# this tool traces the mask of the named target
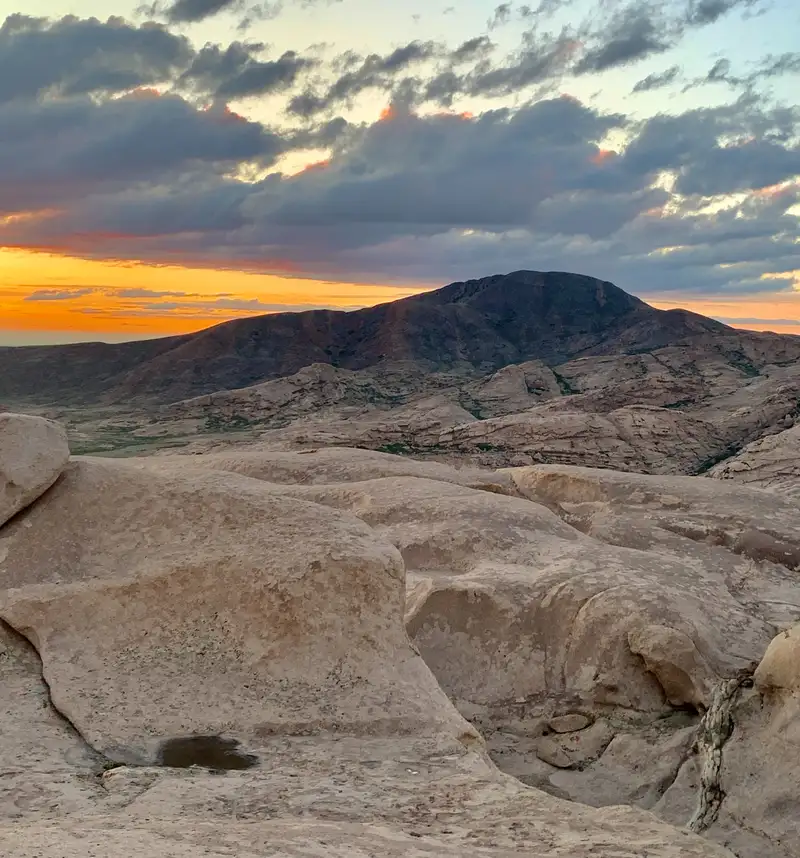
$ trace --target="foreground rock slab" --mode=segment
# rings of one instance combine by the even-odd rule
[[[357,518],[274,493],[267,484],[229,473],[157,474],[115,461],[87,460],[71,464],[55,489],[2,531],[0,573],[7,589],[0,596],[0,617],[37,646],[54,702],[93,747],[115,762],[157,763],[167,741],[197,735],[220,736],[254,749],[273,733],[299,733],[338,730],[365,734],[407,732],[419,735],[478,736],[457,714],[407,640],[402,626],[404,571],[400,553]]]
[[[569,858],[730,858],[729,843],[741,858],[796,858],[794,746],[798,729],[795,632],[776,637],[800,612],[797,516],[793,504],[774,494],[699,479],[652,477],[552,466],[484,472],[354,450],[177,456],[135,461],[74,459],[51,489],[0,528],[0,716],[0,853],[26,858],[109,858],[132,853],[143,858],[475,856],[505,858],[520,854]],[[685,830],[705,794],[725,795],[699,834]],[[751,686],[736,682],[723,717],[708,720],[731,676],[749,675],[767,652]],[[713,768],[703,756],[708,746],[722,752]],[[764,805],[744,800],[755,788],[764,790]],[[705,781],[708,770],[721,782],[721,794]]]

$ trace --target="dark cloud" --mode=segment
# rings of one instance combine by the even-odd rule
[[[201,168],[211,176],[243,161],[256,160],[269,164],[283,151],[283,142],[260,125],[236,116],[222,107],[200,111],[180,97],[144,93],[101,102],[82,97],[51,102],[11,102],[0,106],[0,213],[53,206],[104,189],[125,189],[129,184],[144,181],[154,182],[165,176],[175,177]]]
[[[197,22],[213,16],[223,11],[235,11],[242,8],[241,0],[176,0],[167,8],[167,17],[174,22]]]
[[[226,46],[208,43],[196,53],[191,64],[183,73],[177,81],[178,87],[186,89],[193,88],[202,93],[214,93],[224,82],[237,78],[251,64],[258,61],[258,57],[267,47],[261,43],[246,43],[236,41]]]
[[[569,31],[564,30],[557,35],[549,34],[541,37],[531,30],[523,36],[522,46],[502,63],[491,64],[482,59],[472,70],[463,73],[455,70],[452,62],[432,76],[420,89],[423,101],[432,101],[448,107],[459,96],[497,97],[517,93],[537,84],[543,84],[563,76],[580,48],[580,44]]]
[[[503,58],[485,34],[454,47],[416,40],[384,54],[358,55],[350,50],[327,62],[320,50],[269,56],[263,44],[244,41],[195,48],[160,25],[66,18],[56,22],[12,16],[0,31],[0,215],[24,215],[0,220],[0,243],[102,258],[127,258],[377,281],[443,281],[516,268],[572,268],[653,292],[693,288],[699,292],[775,290],[761,275],[797,270],[800,109],[770,106],[754,84],[800,70],[798,53],[776,55],[743,69],[723,58],[702,80],[744,88],[733,104],[635,121],[593,109],[569,97],[552,98],[553,87],[571,76],[621,67],[676,44],[691,28],[706,26],[745,2],[665,4],[607,0],[596,17],[547,34],[539,17],[561,5],[509,6],[510,21],[527,20],[518,49]],[[226,100],[283,92],[290,115],[305,120],[278,132],[226,110]],[[206,312],[196,295],[129,290],[117,297],[140,304],[141,313],[173,303],[177,312]],[[392,107],[378,123],[355,122],[335,113],[367,92],[384,92]],[[513,96],[514,104],[478,114],[429,111],[431,102],[450,107],[457,99]],[[681,70],[674,66],[643,76],[633,91],[645,92],[676,83]],[[286,170],[305,150],[321,150],[308,168],[290,176]],[[48,289],[51,301],[78,297],[79,290]],[[143,88],[156,82],[174,86],[165,96]],[[231,296],[219,294],[212,299],[220,313]],[[518,106],[527,87],[536,92],[530,102]]]
[[[706,75],[706,81],[709,82],[725,81],[730,80],[731,63],[728,59],[722,58],[717,60]]]
[[[758,69],[752,75],[755,79],[776,77],[788,74],[800,74],[800,52],[787,52],[776,57],[771,55],[765,58],[760,64]]]
[[[791,281],[761,280],[762,275],[796,270],[800,185],[790,179],[800,171],[796,142],[798,111],[766,107],[754,96],[723,107],[654,118],[632,126],[621,116],[603,114],[568,98],[549,99],[515,110],[503,108],[470,119],[452,115],[419,116],[402,108],[373,126],[359,127],[338,119],[283,140],[284,146],[310,146],[323,139],[335,141],[330,161],[293,176],[270,175],[255,183],[241,182],[218,170],[162,174],[158,180],[96,185],[71,201],[67,211],[3,226],[0,240],[17,245],[65,247],[84,255],[220,263],[248,270],[287,270],[304,275],[378,281],[442,281],[525,267],[579,270],[612,280],[638,292],[693,291],[697,293],[772,291]],[[632,139],[618,154],[602,149],[608,131],[623,127]],[[718,210],[707,209],[707,194],[737,191],[744,195]],[[673,180],[662,187],[653,182],[665,170]]]
[[[133,288],[131,289],[109,290],[110,293],[117,297],[127,299],[146,298],[150,299],[168,297],[172,298],[185,297],[193,297],[191,293],[167,291],[159,291],[140,288]]]
[[[752,91],[758,83],[786,75],[800,74],[800,53],[794,52],[787,52],[778,56],[767,55],[749,72],[742,71],[737,74],[733,73],[733,64],[729,58],[719,58],[704,76],[694,79],[684,86],[683,92],[707,84],[723,83],[737,90]]]
[[[495,8],[491,19],[489,20],[488,25],[489,29],[494,29],[503,26],[509,22],[512,16],[513,4],[509,2],[505,2],[500,4]]]
[[[458,64],[472,61],[487,56],[494,46],[491,40],[488,36],[482,35],[468,40],[464,42],[451,53],[450,60],[453,64]]]
[[[666,33],[663,22],[659,20],[651,7],[643,4],[631,6],[614,16],[601,36],[595,39],[596,45],[589,48],[575,67],[575,73],[580,74],[603,71],[607,69],[632,63],[651,55],[663,53],[673,45]]]
[[[298,55],[292,51],[288,51],[276,60],[268,61],[254,61],[249,63],[236,75],[220,83],[215,92],[217,97],[227,100],[277,92],[288,89],[294,84],[302,72],[312,67],[315,63]]]
[[[637,82],[632,89],[633,92],[642,92],[656,90],[667,86],[676,81],[679,77],[681,73],[681,68],[677,64],[660,73],[652,73]]]
[[[577,29],[586,44],[586,52],[573,68],[576,74],[595,73],[641,61],[645,58],[663,53],[679,44],[689,31],[711,25],[737,8],[747,9],[756,6],[761,0],[690,0],[683,9],[657,0],[634,0],[626,5],[609,4],[614,11],[607,19],[601,19],[599,25],[590,20]]]
[[[279,14],[285,2],[292,2],[296,5],[309,6],[323,2],[339,2],[339,0],[279,0],[259,2],[248,2],[248,0],[175,0],[164,10],[168,20],[174,23],[194,23],[203,21],[224,12],[241,13],[245,16],[240,25],[240,29],[245,29],[254,21],[274,17]]]
[[[702,26],[714,23],[721,18],[737,8],[751,8],[757,5],[761,0],[690,0],[686,10],[686,20],[689,25],[696,26]]]
[[[115,16],[103,22],[95,18],[84,19],[68,16],[55,21],[11,14],[0,28],[0,102],[50,95],[77,95],[114,92],[167,81],[191,62],[194,51],[187,39],[169,32],[159,24],[147,23],[136,27]]]
[[[358,64],[346,71],[330,85],[324,94],[306,92],[292,98],[287,107],[288,113],[303,117],[307,117],[347,102],[369,89],[387,90],[394,86],[400,74],[416,64],[423,63],[441,54],[441,47],[433,42],[423,42],[415,40],[385,55],[371,54]]]
[[[719,108],[693,110],[677,116],[659,115],[643,123],[636,137],[627,148],[623,160],[627,168],[640,172],[653,174],[665,170],[672,171],[675,177],[675,189],[681,194],[711,196],[767,187],[792,178],[800,172],[800,148],[795,139],[800,126],[800,110],[781,108],[760,110],[758,96],[741,97],[735,104]]]

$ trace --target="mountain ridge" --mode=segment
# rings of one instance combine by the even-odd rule
[[[607,281],[577,273],[523,271],[452,283],[440,289],[355,311],[320,310],[266,315],[234,320],[188,335],[118,344],[86,344],[0,349],[0,401],[81,402],[143,400],[170,402],[284,377],[316,362],[358,371],[384,363],[411,361],[425,371],[460,367],[466,372],[484,373],[533,359],[552,365],[579,357],[634,352],[692,340],[707,340],[704,346],[732,350],[777,337],[800,358],[800,338],[738,331],[719,322],[682,310],[658,310]]]

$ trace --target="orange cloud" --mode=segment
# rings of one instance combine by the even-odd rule
[[[329,167],[331,162],[330,159],[324,159],[306,164],[299,172],[301,173],[321,171]]]
[[[593,155],[589,159],[594,165],[601,165],[617,156],[618,152],[611,150],[603,149],[601,148]]]

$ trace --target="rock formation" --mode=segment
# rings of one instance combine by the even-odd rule
[[[796,497],[800,496],[800,424],[768,436],[751,443],[742,449],[740,453],[711,469],[708,476],[716,479],[727,480],[742,484],[767,488]]]
[[[121,462],[77,458],[48,491],[45,479],[26,507],[0,529],[0,629],[3,736],[0,753],[5,785],[0,804],[0,852],[22,858],[110,858],[124,852],[147,858],[236,855],[483,855],[500,858],[521,852],[532,855],[721,856],[726,850],[633,808],[588,808],[531,788],[493,766],[477,728],[456,711],[403,629],[404,574],[436,565],[451,575],[498,550],[509,563],[524,564],[534,536],[573,548],[590,540],[548,509],[521,496],[519,476],[456,469],[359,451],[329,451],[311,454],[156,459]],[[599,756],[613,731],[590,714],[550,719],[565,743],[583,731]],[[56,462],[61,441],[55,433],[48,453]]]
[[[800,530],[794,503],[776,493],[706,479],[644,475],[554,465],[482,470],[352,448],[296,452],[257,450],[116,460],[76,458],[64,466],[62,435],[48,424],[49,445],[32,437],[53,472],[25,495],[26,506],[0,528],[0,767],[0,853],[29,858],[251,856],[548,856],[637,858],[720,857],[797,858],[798,645]]]

